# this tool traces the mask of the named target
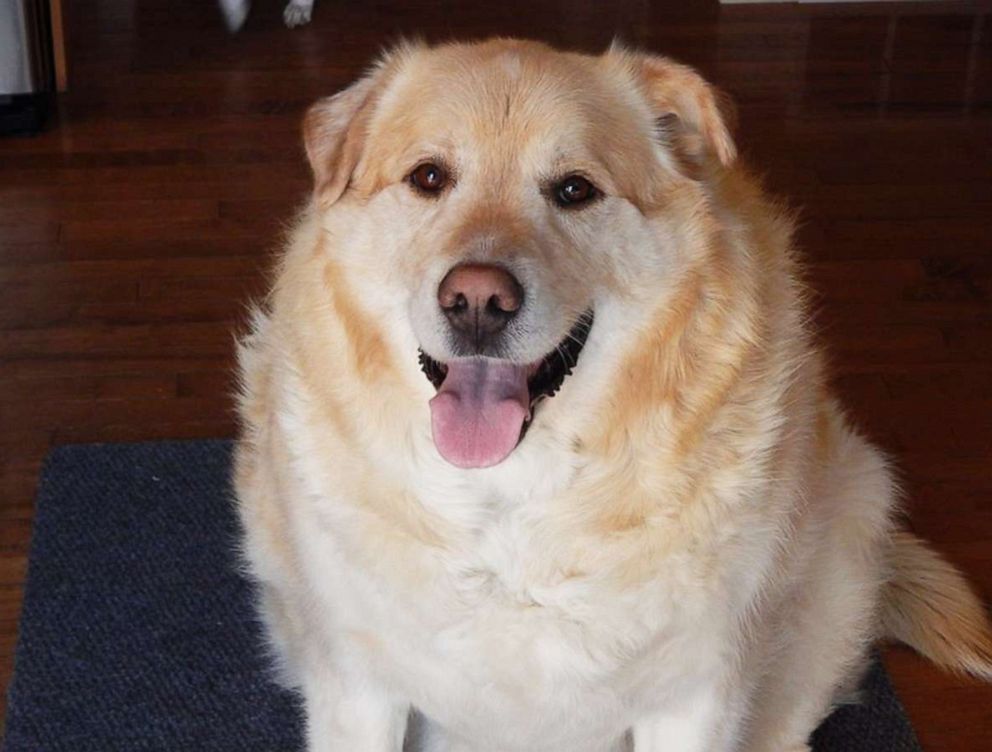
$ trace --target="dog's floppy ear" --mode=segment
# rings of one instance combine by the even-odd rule
[[[654,116],[658,136],[672,151],[684,172],[696,178],[709,166],[717,164],[727,167],[733,163],[737,154],[730,127],[733,120],[733,108],[729,99],[702,78],[694,69],[662,57],[628,51],[614,44],[607,55],[619,58],[631,73],[646,98]]]
[[[303,131],[305,148],[315,178],[315,193],[322,206],[329,206],[339,199],[347,187],[360,158],[369,118],[373,103],[375,91],[382,71],[376,70],[335,95],[319,100],[309,108],[304,118]]]
[[[332,96],[320,100],[310,107],[304,118],[303,131],[306,152],[315,177],[315,193],[321,205],[327,207],[337,201],[346,190],[360,161],[371,118],[380,94],[399,68],[424,46],[421,42],[403,41],[384,54],[368,73],[349,87]]]

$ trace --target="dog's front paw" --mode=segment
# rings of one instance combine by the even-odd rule
[[[313,4],[312,2],[299,2],[295,0],[291,0],[285,7],[283,15],[284,22],[287,27],[292,28],[309,23],[311,19]]]

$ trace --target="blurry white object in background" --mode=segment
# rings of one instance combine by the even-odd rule
[[[218,0],[221,10],[229,30],[233,33],[238,31],[243,26],[251,7],[251,0]],[[291,28],[306,24],[311,20],[314,0],[290,0],[285,7],[283,14],[284,23]]]
[[[287,27],[291,28],[309,23],[312,13],[314,0],[290,0],[284,9],[283,18]]]
[[[46,7],[39,2],[30,0],[0,0],[0,96],[31,94],[51,89],[51,64],[47,30]]]
[[[250,0],[219,0],[219,4],[226,24],[229,30],[233,33],[239,30],[246,20],[251,5]]]
[[[0,135],[36,133],[43,127],[54,83],[47,0],[0,0]]]

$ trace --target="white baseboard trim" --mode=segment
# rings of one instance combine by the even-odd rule
[[[734,5],[741,4],[801,4],[805,5],[824,4],[847,4],[856,3],[860,4],[871,3],[895,3],[900,2],[905,3],[918,2],[922,3],[953,2],[953,0],[719,0],[720,4]]]

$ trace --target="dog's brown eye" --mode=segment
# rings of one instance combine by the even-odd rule
[[[433,163],[423,163],[414,169],[410,176],[411,183],[418,189],[426,193],[436,193],[442,189],[447,183],[447,175],[444,169],[438,165]]]
[[[565,178],[554,187],[554,196],[557,203],[564,207],[572,207],[589,201],[597,195],[597,190],[586,178],[576,175]]]

